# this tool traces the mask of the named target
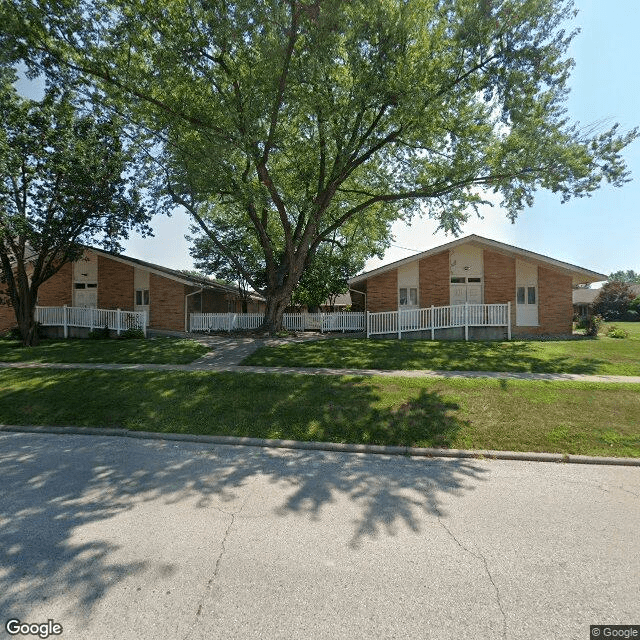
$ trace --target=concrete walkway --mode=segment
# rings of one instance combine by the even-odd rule
[[[124,364],[102,363],[52,363],[22,362],[14,363],[0,362],[0,368],[33,369],[39,368],[56,369],[121,370],[160,370],[226,372],[345,376],[343,375],[418,378],[480,378],[522,380],[568,381],[611,383],[625,383],[640,384],[640,376],[592,375],[553,373],[501,372],[469,371],[399,370],[353,369],[289,367],[245,366],[233,364],[225,364],[222,355],[218,358],[214,355],[209,358],[207,354],[191,364]]]

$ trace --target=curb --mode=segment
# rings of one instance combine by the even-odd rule
[[[399,446],[370,445],[272,439],[264,439],[245,437],[194,435],[188,434],[146,432],[115,428],[32,426],[0,425],[0,432],[15,432],[93,436],[112,436],[151,440],[162,440],[207,443],[212,444],[323,451],[432,458],[481,459],[562,463],[625,466],[640,466],[640,458],[619,458],[547,453],[480,450],[446,449]]]

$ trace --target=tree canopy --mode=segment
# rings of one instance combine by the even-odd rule
[[[617,281],[611,281],[603,285],[594,301],[593,308],[593,314],[600,315],[606,320],[620,320],[631,319],[628,314],[635,296],[628,283]]]
[[[121,125],[112,118],[97,118],[90,114],[78,115],[69,94],[50,87],[41,101],[21,99],[14,87],[15,73],[5,67],[0,74],[0,115],[3,125],[0,135],[0,260],[2,281],[8,301],[13,306],[24,344],[32,344],[36,338],[33,317],[39,287],[65,264],[78,258],[86,242],[97,243],[109,250],[120,249],[119,242],[133,227],[146,234],[151,211],[143,202],[138,188],[124,175],[133,171],[132,155],[121,142]]]
[[[608,281],[626,282],[632,284],[640,284],[640,273],[637,273],[633,270],[620,270],[610,274],[608,277]]]
[[[349,221],[368,216],[387,228],[395,219],[421,214],[434,218],[445,231],[457,233],[490,192],[496,195],[512,221],[541,187],[558,193],[563,200],[592,193],[603,181],[619,186],[628,179],[621,152],[638,132],[594,131],[571,122],[564,108],[572,62],[566,51],[575,33],[570,23],[575,14],[570,0],[272,0],[66,0],[53,6],[49,0],[5,0],[0,18],[6,27],[2,45],[37,69],[86,82],[86,92],[156,137],[155,153],[163,174],[162,194],[187,208],[215,249],[267,298],[267,329],[276,330],[294,289],[316,254]],[[247,266],[247,254],[257,249],[264,270],[259,281]]]

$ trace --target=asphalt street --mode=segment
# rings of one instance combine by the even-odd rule
[[[482,460],[432,459],[240,447],[108,437],[0,433],[0,637],[35,638],[8,635],[4,622],[42,623],[51,620],[63,626],[61,638],[115,640],[234,638],[297,639],[421,638],[430,639],[589,639],[589,624],[640,624],[640,468]]]

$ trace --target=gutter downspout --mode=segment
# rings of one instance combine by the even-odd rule
[[[188,323],[187,302],[187,298],[193,295],[200,293],[200,295],[203,291],[203,288],[199,288],[201,289],[185,295],[184,317],[184,321],[185,333],[188,333],[188,328],[187,321]],[[201,306],[201,312],[202,310],[202,304]]]

